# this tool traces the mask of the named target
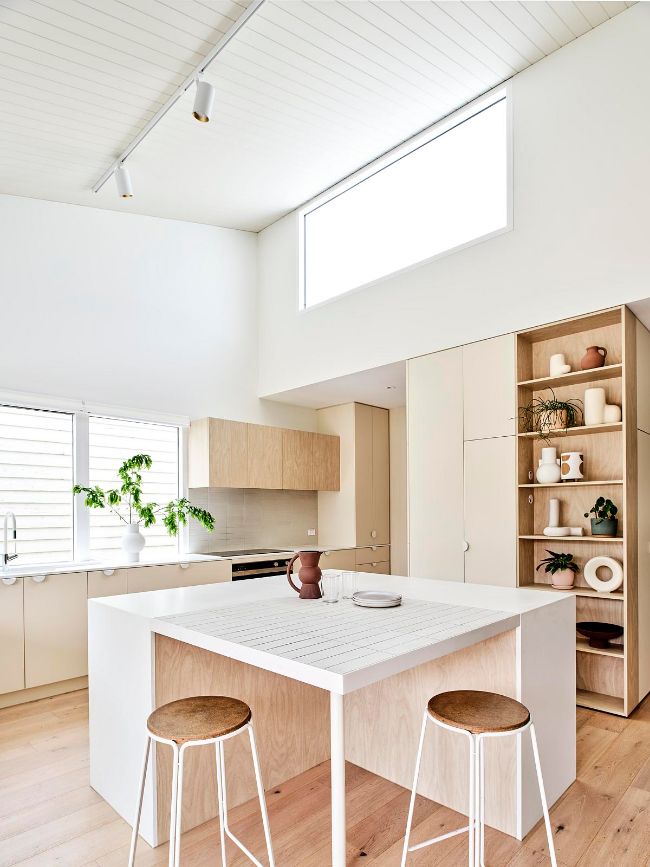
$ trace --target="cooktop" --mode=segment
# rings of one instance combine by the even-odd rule
[[[223,557],[259,555],[263,556],[270,554],[283,553],[291,549],[259,548],[251,548],[253,549],[233,550],[221,550],[208,553],[212,556],[219,556]]]

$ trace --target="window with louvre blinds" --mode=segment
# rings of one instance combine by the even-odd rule
[[[104,489],[119,488],[118,468],[124,460],[136,454],[150,454],[153,462],[151,471],[143,471],[143,492],[145,501],[163,504],[179,496],[179,429],[173,426],[94,416],[89,417],[89,478],[91,486],[98,485]],[[102,557],[120,549],[124,523],[109,510],[94,510],[90,511],[90,550],[93,557]],[[157,524],[147,529],[141,528],[147,540],[147,556],[177,552],[178,539],[168,536],[159,516]]]
[[[21,563],[65,561],[73,559],[73,415],[69,413],[0,406],[0,516],[9,510],[16,515],[18,529],[17,550]]]

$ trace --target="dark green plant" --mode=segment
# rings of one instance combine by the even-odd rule
[[[551,394],[550,400],[535,395],[525,406],[519,408],[519,416],[524,432],[537,432],[540,438],[548,442],[552,430],[564,429],[564,430],[581,425],[583,416],[582,403],[579,399],[570,399],[566,401],[558,400],[553,390],[548,388]]]
[[[557,572],[567,570],[567,569],[575,573],[579,572],[579,566],[574,562],[572,554],[554,552],[546,549],[550,556],[542,559],[536,568],[536,571],[543,567],[545,572],[553,575]]]
[[[214,529],[214,518],[209,512],[193,505],[185,498],[173,500],[163,506],[153,502],[144,503],[142,499],[142,470],[151,470],[152,458],[144,453],[128,458],[120,467],[118,473],[121,483],[119,487],[105,491],[98,486],[88,488],[77,484],[73,488],[73,494],[85,494],[84,504],[89,508],[107,508],[126,524],[142,524],[146,528],[155,524],[159,513],[164,513],[162,521],[171,537],[177,535],[179,526],[187,523],[188,517],[194,518],[206,529],[210,532]]]
[[[601,496],[596,501],[594,505],[588,513],[584,513],[584,517],[589,517],[590,514],[595,515],[594,522],[598,524],[605,520],[614,519],[618,512],[618,508],[612,501]]]

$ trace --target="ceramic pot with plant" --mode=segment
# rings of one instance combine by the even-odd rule
[[[551,581],[552,585],[555,589],[568,590],[574,586],[575,574],[579,572],[579,566],[574,561],[572,554],[554,552],[547,549],[546,551],[550,556],[542,559],[536,568],[536,571],[544,567],[544,572],[551,575]]]
[[[584,513],[584,517],[588,517],[592,514],[595,516],[591,518],[591,531],[592,535],[596,535],[613,537],[617,536],[618,526],[618,519],[616,516],[618,512],[618,508],[612,501],[601,496],[596,501],[594,505],[588,513]]]
[[[141,527],[147,528],[156,523],[158,513],[163,513],[163,522],[170,536],[176,536],[180,525],[186,524],[189,517],[195,519],[210,533],[214,527],[214,517],[207,511],[193,505],[185,498],[173,500],[164,505],[159,505],[154,502],[144,502],[142,488],[143,482],[141,470],[151,470],[152,459],[149,455],[141,454],[130,458],[121,465],[118,471],[120,482],[119,488],[112,489],[105,491],[98,486],[93,487],[73,486],[74,494],[85,494],[84,504],[89,508],[107,508],[118,517],[124,526],[122,545],[127,562],[134,563],[139,562],[140,554],[145,545],[145,538],[140,531]]]
[[[578,399],[563,401],[557,399],[553,390],[549,388],[550,398],[544,398],[537,396],[532,397],[528,404],[519,408],[519,416],[522,428],[522,432],[537,433],[540,438],[548,442],[553,430],[567,430],[582,424],[582,402]]]

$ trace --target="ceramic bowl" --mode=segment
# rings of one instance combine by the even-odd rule
[[[580,634],[589,639],[589,646],[602,649],[609,647],[610,641],[623,635],[624,631],[624,627],[613,624],[598,622],[581,622],[576,624],[576,629]]]

